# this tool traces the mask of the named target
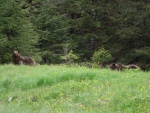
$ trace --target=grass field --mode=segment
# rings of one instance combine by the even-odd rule
[[[93,69],[82,67],[51,66],[46,65],[28,66],[1,65],[0,68],[0,113],[150,113],[150,72],[144,72],[136,70],[126,70],[121,72],[117,71],[113,71],[106,69]]]

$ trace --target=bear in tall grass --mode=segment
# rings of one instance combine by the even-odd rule
[[[12,55],[13,63],[16,65],[22,65],[20,64],[29,65],[35,65],[36,64],[33,58],[31,57],[25,56],[21,56],[19,52],[20,51],[13,51]]]
[[[126,69],[137,69],[141,70],[142,69],[138,66],[134,64],[131,64],[124,66]]]
[[[125,66],[124,65],[119,63],[120,64],[113,63],[108,66],[108,67],[113,70],[123,70]]]
[[[138,66],[134,64],[125,65],[118,63],[120,64],[113,63],[108,66],[108,67],[113,70],[118,70],[122,71],[124,69],[137,69],[141,70],[142,69]]]

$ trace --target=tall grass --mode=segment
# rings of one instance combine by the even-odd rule
[[[150,113],[150,72],[147,72],[128,70],[121,72],[117,71],[113,71],[106,69],[91,69],[83,67],[77,67],[55,66],[50,66],[46,65],[38,66],[23,66],[5,65],[1,65],[0,68],[0,113],[60,113],[107,113]]]

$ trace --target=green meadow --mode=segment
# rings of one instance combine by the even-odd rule
[[[0,68],[0,113],[150,113],[150,72],[146,72],[135,70],[116,71],[112,71],[108,69],[97,69],[82,67],[72,67],[52,65],[23,66],[16,66],[9,64],[11,65],[1,65]]]

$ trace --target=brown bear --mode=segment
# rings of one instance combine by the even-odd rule
[[[120,64],[113,63],[108,66],[108,67],[113,70],[119,70],[120,71],[124,69],[126,67],[124,65],[119,63]]]
[[[130,65],[126,65],[125,68],[128,69],[137,69],[141,70],[142,69],[138,66],[133,64],[128,64]]]
[[[20,64],[29,65],[35,65],[36,64],[33,58],[32,57],[22,56],[20,55],[19,51],[13,51],[12,55],[13,63],[16,65],[22,65]]]

